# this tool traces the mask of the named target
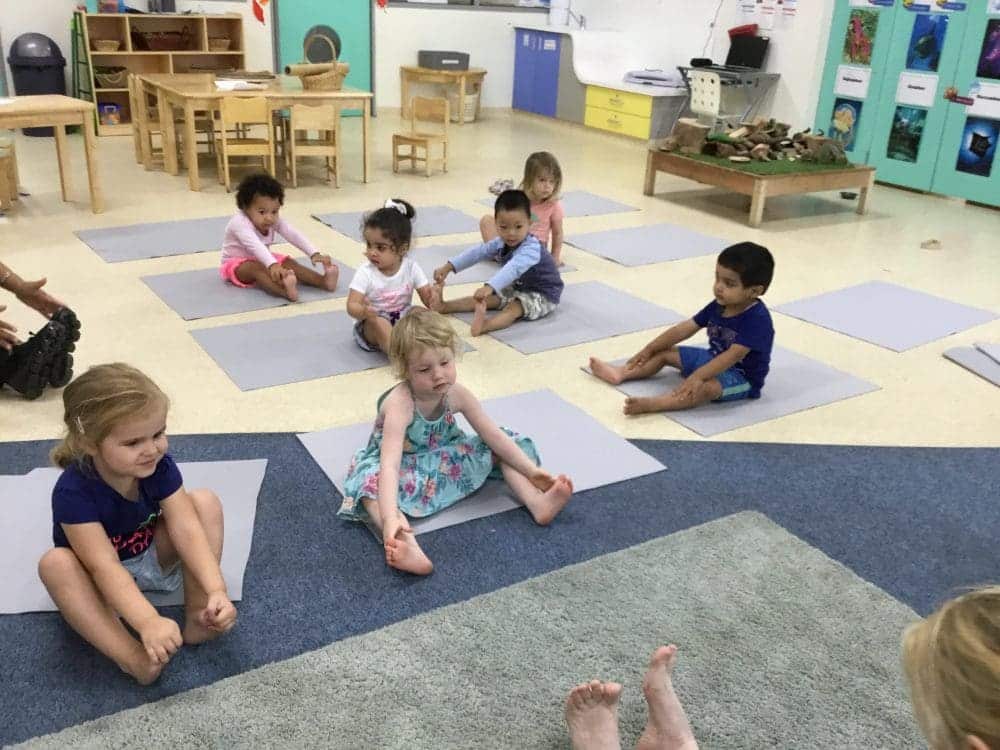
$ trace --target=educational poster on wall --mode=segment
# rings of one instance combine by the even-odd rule
[[[958,171],[985,177],[990,176],[998,139],[1000,135],[1000,122],[974,117],[970,117],[966,120],[960,145],[956,167]]]
[[[893,117],[887,149],[887,157],[895,160],[914,163],[918,160],[919,150],[927,115],[927,110],[904,106],[897,106]]]
[[[989,19],[987,26],[977,67],[977,77],[983,78],[1000,79],[1000,19]]]
[[[870,65],[873,48],[879,20],[879,12],[870,10],[852,10],[848,21],[842,57],[844,63]]]
[[[858,99],[866,99],[871,77],[871,69],[866,67],[840,65],[838,67],[834,91],[838,95]]]
[[[907,51],[906,68],[913,70],[937,72],[949,20],[949,16],[941,14],[920,14],[916,16]]]
[[[870,7],[874,6],[887,7],[891,7],[895,4],[895,0],[850,0],[849,5],[852,7]]]
[[[989,0],[989,3],[987,13],[992,14],[1000,14],[1000,0]]]
[[[854,144],[863,103],[847,99],[837,98],[834,103],[833,111],[831,119],[831,125],[827,134],[831,138],[840,142],[846,151],[852,151]]]
[[[975,116],[990,119],[1000,120],[1000,84],[985,83],[976,81],[970,88],[968,94],[973,103],[966,108],[966,115]]]
[[[905,9],[913,12],[926,13],[924,12],[941,13],[945,13],[965,11],[967,8],[967,2],[954,0],[902,0],[902,4]]]
[[[899,73],[895,102],[899,104],[931,108],[934,104],[939,77],[935,74],[903,72]]]

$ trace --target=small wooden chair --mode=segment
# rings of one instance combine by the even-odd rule
[[[161,130],[158,106],[150,102],[150,98],[143,85],[134,74],[129,74],[128,79],[129,106],[136,161],[143,164],[147,170],[152,169],[154,159],[163,160],[162,146],[163,136]],[[205,143],[208,153],[213,153],[214,125],[210,112],[196,112],[196,129],[206,134]],[[182,145],[184,118],[175,113],[174,117],[176,140],[179,155],[183,161],[184,153]],[[213,74],[206,74],[208,80],[214,80]],[[154,140],[157,136],[160,140],[160,147]]]
[[[216,154],[219,182],[226,186],[227,192],[231,191],[230,156],[259,156],[263,158],[264,166],[272,176],[275,172],[275,142],[270,109],[266,97],[223,97],[220,103],[218,123],[217,127]],[[260,126],[264,128],[266,138],[230,137],[230,130],[241,130],[251,126]]]
[[[326,156],[327,180],[339,188],[339,167],[337,149],[339,138],[340,121],[339,108],[333,103],[316,106],[298,104],[290,107],[286,128],[283,138],[286,167],[290,173],[292,185],[297,187],[297,159],[301,156]],[[317,131],[317,137],[310,137],[310,131]]]
[[[446,98],[430,98],[416,96],[410,100],[409,115],[410,128],[408,132],[397,133],[393,134],[393,171],[398,173],[400,161],[409,161],[411,169],[415,169],[418,161],[424,163],[426,175],[431,176],[431,162],[441,162],[443,172],[447,172],[448,127],[450,118],[449,103]],[[433,160],[430,155],[431,145],[437,143],[441,144],[442,156]],[[430,130],[417,129],[427,123],[441,127]],[[409,147],[408,153],[401,153],[404,147]],[[419,156],[418,149],[423,149],[423,156]]]
[[[15,144],[12,134],[10,137],[0,134],[0,209],[5,210],[12,207],[12,202],[19,200],[17,161],[16,156]]]

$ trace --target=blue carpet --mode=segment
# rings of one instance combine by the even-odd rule
[[[435,575],[423,580],[394,573],[381,564],[381,550],[364,528],[344,525],[333,516],[340,499],[293,434],[252,434],[174,437],[171,452],[181,461],[267,457],[270,461],[261,494],[238,627],[224,640],[180,652],[155,687],[140,690],[73,634],[54,612],[0,617],[0,744],[14,742],[208,683],[436,608],[741,510],[756,509],[923,614],[961,586],[990,580],[1000,566],[1000,510],[995,503],[995,487],[1000,486],[1000,450],[841,447],[698,442],[636,441],[636,445],[670,466],[669,471],[580,494],[552,527],[539,528],[520,510],[437,531],[420,541],[437,565]],[[49,442],[0,443],[0,465],[5,473],[21,473],[45,464]]]

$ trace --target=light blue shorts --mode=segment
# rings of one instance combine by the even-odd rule
[[[752,386],[742,373],[732,366],[715,377],[722,387],[722,395],[713,401],[719,402],[738,400],[749,398]],[[710,350],[697,347],[680,346],[678,350],[682,364],[681,373],[683,377],[687,377],[696,370],[713,359],[715,355]]]
[[[145,551],[134,557],[121,561],[122,565],[133,577],[140,591],[157,591],[172,592],[179,588],[183,580],[181,564],[179,560],[168,570],[164,571],[159,562],[154,540]]]

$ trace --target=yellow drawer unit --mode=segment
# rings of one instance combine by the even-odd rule
[[[588,108],[593,107],[612,110],[624,114],[648,118],[652,116],[653,104],[652,97],[645,95],[597,86],[587,86],[585,106]]]
[[[644,117],[631,114],[627,114],[604,108],[587,106],[585,110],[585,118],[584,125],[641,139],[649,138],[651,124],[651,120],[648,115]]]

